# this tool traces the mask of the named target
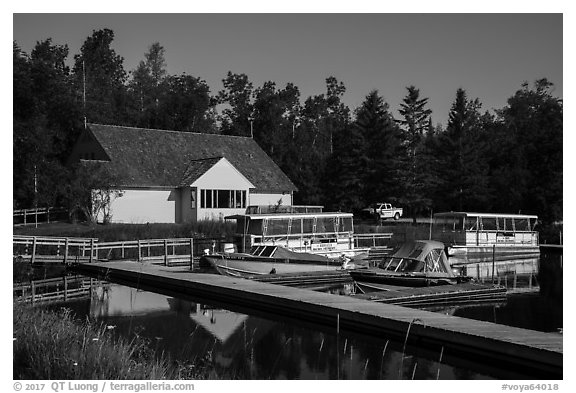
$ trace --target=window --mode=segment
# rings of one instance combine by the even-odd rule
[[[197,205],[196,200],[196,188],[191,188],[191,195],[190,208],[192,209],[196,209]]]
[[[515,218],[515,225],[516,231],[521,231],[525,232],[530,231],[529,220],[526,218]]]
[[[483,217],[481,218],[482,226],[482,230],[487,231],[493,231],[497,230],[497,221],[495,217]]]
[[[446,268],[442,262],[442,258],[443,250],[438,249],[434,249],[425,257],[426,269],[429,272],[442,272],[446,273],[447,272]]]
[[[201,208],[238,209],[246,208],[246,190],[210,190],[202,189],[200,193],[201,197],[200,204]]]
[[[477,226],[478,221],[478,217],[466,217],[465,222],[465,229],[468,231],[476,231],[478,228],[478,224]]]

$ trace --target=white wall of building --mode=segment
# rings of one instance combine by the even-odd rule
[[[116,223],[176,223],[176,201],[178,192],[175,190],[129,189],[124,189],[121,197],[115,199],[111,204],[111,211],[112,217],[111,222]]]
[[[221,220],[226,216],[245,213],[246,206],[255,205],[277,205],[280,199],[282,205],[292,205],[292,195],[288,193],[250,193],[255,186],[249,181],[226,159],[222,158],[216,164],[189,186],[171,190],[143,189],[123,189],[123,195],[111,202],[111,222],[118,223],[180,223],[201,220]],[[202,190],[227,190],[244,191],[246,195],[246,203],[244,207],[226,208],[201,208],[201,196]],[[196,190],[195,209],[191,201],[191,190]],[[100,215],[99,221],[103,220]]]
[[[223,158],[195,181],[191,186],[196,188],[196,210],[190,208],[190,189],[183,194],[188,203],[183,203],[182,206],[188,206],[183,209],[183,217],[196,217],[197,220],[222,220],[226,216],[245,213],[245,207],[235,208],[202,208],[201,201],[202,190],[238,190],[246,192],[246,207],[250,202],[250,189],[254,187],[252,183],[247,180],[227,159]]]

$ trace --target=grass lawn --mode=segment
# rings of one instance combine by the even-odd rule
[[[77,223],[73,224],[60,222],[47,224],[47,223],[38,224],[37,229],[34,225],[22,226],[13,226],[13,235],[46,236],[77,237],[98,238],[100,242],[146,239],[178,238],[199,237],[232,239],[235,229],[235,224],[230,222],[214,221],[202,221],[197,223],[175,224],[110,224],[104,225]]]

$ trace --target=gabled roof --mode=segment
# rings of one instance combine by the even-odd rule
[[[179,187],[189,179],[200,176],[214,165],[220,158],[224,157],[261,192],[288,192],[298,190],[285,174],[252,138],[244,137],[138,128],[95,124],[88,124],[88,130],[111,160],[108,164],[110,170],[121,183],[117,186],[130,187]]]
[[[180,186],[189,186],[222,159],[222,157],[215,157],[213,158],[205,158],[207,159],[194,160],[189,163],[188,167],[184,173],[182,180],[181,178]]]

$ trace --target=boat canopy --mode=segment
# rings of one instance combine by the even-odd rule
[[[279,205],[281,206],[273,205],[252,205],[247,207],[246,214],[283,214],[306,213],[321,213],[323,209],[323,206],[297,205]]]
[[[528,232],[533,231],[537,223],[538,217],[534,215],[507,214],[489,213],[460,212],[448,212],[444,213],[438,213],[434,214],[434,224],[437,230],[446,231],[495,231],[518,232]]]
[[[237,219],[237,233],[242,234],[248,234],[262,236],[299,236],[353,233],[353,213],[302,213],[284,214],[280,213],[262,214],[252,214],[228,216],[227,219]]]
[[[403,272],[445,273],[450,277],[454,276],[444,252],[444,244],[436,241],[415,241],[403,243],[395,252],[388,256],[383,258],[382,262],[377,266],[382,269],[390,271]]]

